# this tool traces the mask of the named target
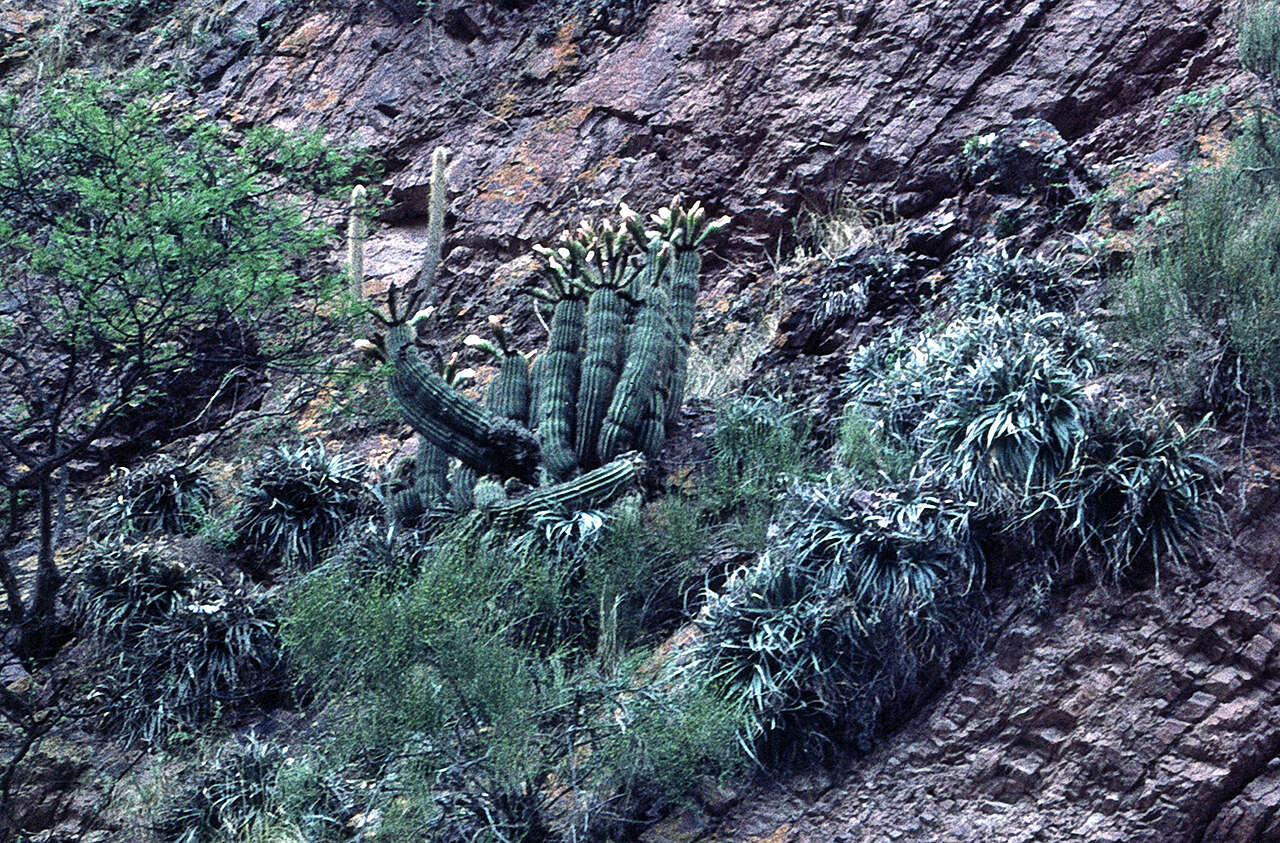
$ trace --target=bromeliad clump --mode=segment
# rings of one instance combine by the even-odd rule
[[[682,403],[701,261],[699,248],[729,220],[708,220],[699,202],[686,207],[678,199],[651,217],[649,226],[624,204],[618,221],[583,222],[576,231],[566,231],[550,246],[534,247],[545,263],[545,285],[530,291],[550,313],[547,349],[532,361],[511,345],[497,317],[490,320],[496,342],[472,335],[466,342],[491,354],[499,366],[482,403],[468,397],[421,359],[416,346],[416,327],[433,313],[430,308],[420,310],[438,276],[443,235],[445,153],[439,149],[434,155],[427,262],[407,296],[392,286],[384,312],[373,312],[388,329],[378,351],[391,366],[389,387],[401,414],[421,437],[414,484],[396,495],[395,515],[404,522],[425,511],[469,509],[482,497],[483,509],[499,519],[522,517],[532,507],[602,506],[634,487],[646,457],[657,454]],[[361,243],[350,244],[352,272],[363,265]],[[522,497],[508,497],[508,490],[539,486]],[[448,463],[458,462],[448,481]]]

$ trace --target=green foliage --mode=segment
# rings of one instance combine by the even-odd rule
[[[284,748],[251,735],[224,746],[201,766],[200,770],[167,798],[165,810],[154,828],[164,840],[176,843],[215,843],[243,840],[256,823],[261,823],[268,812],[275,789],[275,780],[286,759]]]
[[[108,531],[122,537],[137,533],[163,532],[178,533],[192,533],[202,525],[212,501],[212,487],[201,471],[190,466],[178,463],[168,456],[162,456],[133,471],[125,471],[118,483],[115,496],[108,506],[103,520]]]
[[[623,727],[603,741],[594,760],[603,769],[608,791],[622,792],[651,811],[688,798],[702,778],[721,780],[745,774],[748,760],[739,743],[738,731],[745,713],[739,700],[725,699],[709,681],[687,671],[660,684],[642,680],[632,682],[642,690],[622,702],[619,714]]]
[[[1031,351],[1005,348],[979,358],[954,375],[948,388],[912,438],[923,446],[921,465],[931,476],[948,479],[948,486],[979,505],[985,513],[1017,513],[1029,498],[1048,487],[1063,471],[1075,463],[1077,450],[1086,435],[1085,395],[1076,373],[1061,364],[1049,349]]]
[[[1239,42],[1240,58],[1243,66],[1273,84],[1280,70],[1280,4],[1270,0],[1261,0],[1251,4],[1241,23]]]
[[[809,472],[805,441],[809,424],[801,410],[786,407],[780,399],[749,397],[730,402],[720,409],[711,438],[710,461],[699,491],[706,501],[710,516],[717,520],[730,519],[737,525],[740,540],[745,548],[762,549],[768,523],[780,492],[790,480]]]
[[[98,546],[89,556],[75,582],[74,612],[83,635],[91,642],[104,694],[113,701],[105,722],[127,742],[155,743],[205,727],[220,716],[278,696],[283,691],[283,668],[274,615],[261,594],[242,583],[229,586],[159,558],[165,547],[113,545]]]
[[[1280,234],[1280,201],[1275,192],[1280,183],[1275,174],[1280,155],[1274,118],[1259,114],[1251,118],[1231,157],[1221,167],[1193,172],[1180,193],[1175,227],[1158,235],[1157,245],[1137,262],[1123,292],[1127,316],[1136,338],[1173,366],[1193,368],[1199,400],[1210,409],[1228,413],[1255,401],[1273,415],[1280,401],[1280,329],[1273,316],[1280,305],[1280,250],[1275,245]],[[1183,351],[1170,360],[1170,349]]]
[[[1121,294],[1132,336],[1151,351],[1167,380],[1189,382],[1191,404],[1218,413],[1238,413],[1258,406],[1273,418],[1280,407],[1280,327],[1274,317],[1280,301],[1280,195],[1280,136],[1274,108],[1259,108],[1248,117],[1227,158],[1220,165],[1194,170],[1184,183],[1170,224],[1154,232],[1154,245],[1138,258]],[[1274,86],[1280,61],[1280,4],[1268,0],[1253,4],[1242,20],[1239,49],[1243,65]]]
[[[1149,563],[1158,575],[1161,563],[1185,564],[1188,550],[1207,532],[1219,510],[1210,495],[1216,466],[1196,448],[1207,421],[1187,431],[1161,410],[1141,412],[1123,404],[1100,408],[1092,418],[1089,437],[1080,460],[1054,483],[1043,499],[1041,510],[1027,517],[1036,520],[1046,511],[1072,546],[1088,556],[1098,579],[1116,586],[1132,579],[1138,562]]]
[[[993,253],[972,256],[964,262],[956,273],[951,288],[951,299],[968,308],[990,306],[1003,310],[1010,310],[1037,304],[1052,310],[1064,310],[1070,307],[1074,292],[1073,287],[1055,266],[1039,259]]]
[[[241,490],[235,517],[235,529],[238,546],[255,554],[262,565],[281,563],[305,569],[317,563],[321,554],[341,533],[369,501],[369,491],[362,478],[362,467],[352,458],[329,455],[320,442],[298,447],[281,445],[269,452],[255,465]]]
[[[915,454],[886,443],[884,435],[877,422],[867,417],[866,413],[856,405],[849,404],[842,415],[837,433],[836,455],[840,463],[850,471],[852,477],[870,487],[875,487],[885,481],[892,483],[905,481],[909,477],[917,459]]]
[[[1017,385],[1005,373],[1021,369],[1027,377],[1036,372],[1087,379],[1104,360],[1102,340],[1090,322],[1060,313],[1017,310],[1005,313],[991,307],[975,307],[972,312],[943,326],[927,327],[918,332],[895,328],[856,351],[850,362],[846,393],[855,410],[875,421],[889,445],[908,451],[922,452],[939,439],[936,429],[950,411],[968,406],[970,412],[976,408],[966,400],[970,392],[987,390],[987,398],[1005,400],[996,380],[1004,379],[1007,389]],[[954,402],[940,407],[939,397],[950,396]],[[1047,407],[1032,407],[1036,413]]]
[[[948,496],[911,487],[876,492],[834,483],[794,484],[774,521],[767,551],[758,562],[738,571],[719,594],[712,594],[701,623],[707,635],[699,656],[728,694],[748,711],[743,735],[762,757],[778,760],[827,758],[838,748],[866,749],[885,719],[902,713],[943,676],[953,660],[970,648],[973,627],[972,608],[980,591],[983,563],[969,532],[970,506]]]

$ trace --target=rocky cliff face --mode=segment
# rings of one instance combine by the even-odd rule
[[[820,207],[838,196],[875,211],[913,216],[940,207],[960,191],[954,159],[965,139],[1032,116],[1047,119],[1093,165],[1152,152],[1176,140],[1180,126],[1161,125],[1174,96],[1226,82],[1236,96],[1248,84],[1235,73],[1229,11],[1216,0],[990,0],[976,4],[937,2],[740,2],[665,0],[595,3],[552,0],[517,11],[499,3],[440,2],[416,25],[378,2],[334,3],[284,13],[264,0],[243,0],[220,43],[200,59],[206,106],[239,122],[315,126],[386,152],[397,167],[391,178],[399,219],[410,221],[422,210],[429,147],[440,142],[454,150],[455,267],[491,268],[582,213],[624,198],[641,208],[678,192],[698,197],[735,216],[735,235],[725,252],[739,277],[762,258],[806,202]]]
[[[201,67],[205,106],[238,122],[317,126],[381,150],[393,161],[391,224],[369,260],[384,282],[413,268],[431,146],[452,148],[454,303],[489,310],[506,308],[527,247],[569,221],[623,199],[641,208],[682,192],[736,217],[706,297],[730,297],[768,280],[766,253],[787,237],[799,210],[847,200],[878,213],[920,218],[957,233],[938,249],[947,254],[976,232],[956,157],[965,139],[1031,118],[1048,120],[1096,178],[1109,166],[1167,159],[1196,132],[1167,111],[1177,96],[1222,85],[1229,104],[1251,89],[1234,64],[1233,9],[1214,0],[987,0],[981,3],[636,1],[629,4],[545,3],[518,10],[495,4],[440,2],[416,25],[394,5],[340,3],[285,13],[259,2],[240,5],[231,29],[243,40],[208,51]],[[1280,840],[1280,629],[1273,501],[1256,491],[1239,551],[1222,547],[1209,572],[1127,595],[1082,586],[1039,615],[1010,613],[989,651],[907,729],[841,775],[788,781],[733,805],[722,819],[691,810],[650,831],[652,840]]]
[[[949,254],[977,231],[956,157],[966,139],[1033,117],[1048,121],[1098,180],[1109,166],[1171,159],[1196,130],[1167,112],[1178,96],[1222,85],[1228,105],[1252,89],[1234,61],[1233,5],[1215,0],[985,0],[978,1],[548,0],[537,4],[438,0],[420,21],[412,3],[337,0],[311,5],[232,0],[191,66],[203,88],[200,105],[234,123],[315,126],[386,155],[393,206],[367,260],[375,284],[405,276],[416,267],[431,147],[442,143],[454,151],[447,297],[458,308],[481,314],[507,308],[528,246],[582,215],[626,201],[646,208],[682,192],[736,218],[712,268],[707,300],[733,297],[772,280],[766,255],[787,238],[800,208],[848,200],[874,213],[918,219],[952,233],[924,248]],[[756,840],[1261,841],[1280,839],[1280,596],[1274,562],[1280,543],[1272,475],[1252,464],[1236,471],[1255,483],[1233,547],[1221,546],[1208,570],[1132,594],[1085,586],[1055,599],[1046,612],[1011,611],[983,656],[906,729],[840,775],[797,778],[727,804],[679,815],[648,832],[650,839]],[[0,46],[20,45],[38,13],[0,13]],[[815,359],[840,350],[836,344],[808,350]]]

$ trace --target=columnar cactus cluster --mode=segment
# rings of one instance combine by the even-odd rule
[[[426,298],[439,270],[444,210],[444,155],[439,150],[433,159],[428,258],[415,286],[399,309],[394,286],[388,297],[383,355],[393,366],[388,386],[403,416],[421,437],[415,484],[395,497],[393,513],[403,521],[435,508],[481,508],[506,521],[541,507],[573,508],[605,504],[634,485],[645,460],[658,452],[682,403],[703,242],[727,224],[727,217],[709,221],[698,202],[685,208],[678,199],[652,216],[647,227],[638,214],[622,206],[619,221],[584,222],[576,231],[565,231],[553,245],[534,247],[545,265],[546,286],[532,292],[550,312],[548,347],[533,363],[512,347],[498,317],[490,318],[495,342],[473,335],[465,342],[494,356],[499,370],[489,384],[483,405],[469,398],[420,358],[414,342],[417,324],[432,313],[429,308],[407,318]],[[511,480],[540,487],[514,498],[508,498]],[[359,244],[352,244],[350,266],[357,271]],[[451,458],[460,464],[446,480],[446,468]]]

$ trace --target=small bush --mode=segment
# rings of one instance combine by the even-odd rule
[[[841,464],[850,470],[853,477],[863,484],[874,487],[886,481],[891,483],[908,480],[917,459],[915,454],[887,443],[881,426],[878,422],[870,419],[861,407],[851,404],[844,410],[837,433],[836,454]]]
[[[1033,351],[1004,348],[980,358],[953,375],[952,383],[923,421],[914,438],[923,446],[922,463],[927,471],[988,514],[1017,515],[1034,495],[1039,494],[1076,462],[1077,451],[1086,434],[1086,401],[1078,376],[1060,363],[1048,349]]]
[[[966,307],[979,306],[993,306],[1003,310],[1021,309],[1031,305],[1058,311],[1071,309],[1075,290],[1054,265],[1038,259],[994,253],[989,253],[968,258],[956,273],[951,289],[951,299]]]
[[[707,634],[700,658],[733,699],[747,707],[746,739],[764,755],[776,759],[829,757],[836,748],[866,749],[884,721],[903,713],[938,681],[956,657],[970,648],[974,623],[972,609],[980,590],[983,562],[968,530],[969,507],[946,496],[911,488],[871,493],[853,486],[825,483],[793,486],[773,526],[768,550],[758,563],[739,571],[720,594],[711,596],[702,624]]]
[[[115,497],[109,505],[103,521],[108,532],[120,536],[127,536],[137,533],[166,532],[180,534],[192,533],[200,527],[208,512],[212,499],[212,487],[201,471],[180,463],[165,455],[134,471],[125,473],[117,485]]]
[[[804,447],[809,424],[800,410],[786,407],[781,400],[770,398],[745,398],[727,404],[718,414],[711,442],[711,461],[700,490],[714,517],[734,519],[738,526],[739,541],[747,548],[762,548],[766,528],[779,492],[791,478],[801,475],[808,470]]]
[[[1149,562],[1158,576],[1161,563],[1185,564],[1188,549],[1206,533],[1218,510],[1210,495],[1216,466],[1195,447],[1204,425],[1186,431],[1163,412],[1139,412],[1122,405],[1104,407],[1094,416],[1081,459],[1051,487],[1041,506],[1058,520],[1059,532],[1077,552],[1087,555],[1098,578],[1115,586],[1130,579],[1138,562]]]
[[[210,843],[243,840],[255,825],[260,826],[267,822],[276,787],[276,778],[285,762],[286,754],[282,747],[259,739],[252,733],[223,747],[169,797],[162,815],[155,825],[155,831],[165,840],[174,843]]]
[[[153,743],[197,730],[223,715],[275,698],[284,688],[282,657],[273,614],[260,594],[242,586],[231,587],[160,559],[163,548],[115,545],[96,548],[76,582],[75,613],[97,656],[103,688],[112,702],[105,724],[129,743],[141,741]]]
[[[369,499],[369,491],[362,479],[360,466],[352,459],[329,455],[320,443],[300,447],[278,446],[257,463],[241,491],[234,527],[239,546],[257,553],[260,559],[306,569],[318,562],[322,552],[338,538],[346,525],[356,517]]]
[[[944,326],[928,326],[916,333],[901,328],[890,331],[858,350],[851,358],[845,394],[853,409],[877,424],[888,446],[905,452],[922,452],[934,442],[936,422],[943,418],[938,406],[940,397],[949,396],[964,404],[966,394],[974,390],[993,392],[996,384],[984,388],[981,383],[1031,365],[1084,381],[1105,358],[1102,340],[1091,324],[1079,318],[1055,312],[1017,310],[1006,313],[985,305]]]

